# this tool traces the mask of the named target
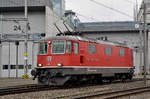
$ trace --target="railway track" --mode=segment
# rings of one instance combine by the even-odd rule
[[[56,88],[42,85],[30,84],[31,85],[26,85],[16,86],[5,88],[0,88],[0,96],[11,94],[25,93],[30,92],[41,91],[54,89]]]
[[[57,87],[47,86],[41,85],[32,84],[28,85],[25,85],[15,86],[4,88],[0,88],[0,96],[12,94],[24,93],[31,92],[43,91],[57,89],[66,89],[66,87]],[[74,88],[83,87],[83,88],[87,86],[95,86],[93,85],[80,85],[82,86],[78,86],[68,87],[70,88]],[[125,82],[125,83],[137,81],[141,81],[143,79],[133,79],[135,80]],[[56,97],[59,98],[68,97],[70,96],[64,96],[62,97],[61,95],[60,97]],[[120,83],[120,81],[115,81],[117,82],[113,82],[116,83]],[[104,85],[106,84],[101,84]],[[77,94],[76,96],[78,96]]]
[[[63,95],[51,98],[52,99],[115,99],[119,97],[126,96],[134,94],[143,93],[141,92],[146,92],[150,91],[150,86],[145,86],[147,87],[143,86],[145,87],[133,87],[132,89],[128,89],[124,90],[124,89],[111,90],[108,88],[106,88],[102,89],[102,88],[94,90],[90,91],[92,90],[88,90],[85,92],[79,92],[81,93],[77,92],[72,94],[68,94],[64,95],[66,94]],[[124,83],[139,81],[143,80],[141,79],[135,79],[134,81],[129,81]],[[118,81],[116,81],[115,84],[120,82]]]
[[[87,95],[79,94],[81,95],[71,96],[73,99],[99,99],[97,98],[104,99],[116,99],[122,97],[126,97],[126,96],[138,94],[146,92],[150,92],[150,86],[146,86],[144,87],[139,87],[125,90],[121,90],[109,92],[101,93],[103,92],[98,92],[98,91],[92,94],[90,92],[89,94],[85,93]],[[64,96],[63,98],[65,98]]]

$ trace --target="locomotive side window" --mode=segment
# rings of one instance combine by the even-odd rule
[[[39,45],[39,54],[47,54],[48,50],[48,42],[40,42]]]
[[[79,47],[78,43],[75,42],[74,45],[74,54],[78,54],[79,52]]]
[[[125,56],[125,49],[124,48],[120,48],[119,51],[119,55],[121,56]]]
[[[96,46],[94,45],[90,45],[89,43],[88,48],[88,53],[91,54],[96,54]]]
[[[67,41],[66,46],[66,53],[71,53],[72,51],[72,45],[71,41]]]
[[[65,42],[63,41],[53,41],[52,44],[52,53],[55,54],[63,54],[65,50],[64,51],[65,47],[64,44],[65,46]]]
[[[110,47],[106,47],[105,50],[105,55],[109,55],[108,56],[112,55],[112,48]]]

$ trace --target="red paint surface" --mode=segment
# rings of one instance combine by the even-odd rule
[[[93,67],[133,67],[133,50],[129,48],[119,47],[111,45],[107,45],[94,43],[79,41],[70,40],[72,41],[72,45],[74,42],[78,42],[79,44],[79,54],[74,54],[74,48],[72,48],[72,53],[58,54],[51,54],[51,44],[49,44],[48,53],[47,55],[38,55],[37,62],[38,64],[42,64],[43,67],[47,66],[50,67],[56,67],[58,63],[61,64],[63,64],[63,68],[64,67],[68,66],[67,67],[77,66],[88,67],[86,66]],[[96,54],[88,54],[88,44],[91,44],[96,45]],[[105,47],[112,47],[112,55],[110,56],[106,56],[105,53]],[[119,48],[124,48],[125,50],[125,56],[119,56]],[[47,56],[51,56],[51,61],[49,61],[47,60]],[[72,47],[74,47],[73,44]]]

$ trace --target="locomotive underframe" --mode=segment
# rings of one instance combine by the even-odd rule
[[[112,80],[119,79],[124,80],[128,79],[132,79],[133,73],[134,73],[134,69],[132,68],[36,68],[36,69],[32,71],[32,75],[36,78],[36,77],[38,78],[38,82],[39,84],[50,85],[63,85],[67,82],[72,80],[77,81],[85,80],[89,79],[92,80],[96,79],[100,80],[105,79],[109,79],[110,81]]]

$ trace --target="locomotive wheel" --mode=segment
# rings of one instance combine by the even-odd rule
[[[40,85],[45,85],[46,80],[47,81],[45,77],[42,78],[42,77],[39,78],[38,76],[38,82],[37,80],[39,86]]]
[[[129,80],[132,80],[133,76],[132,74],[129,74],[128,77]]]
[[[38,84],[41,85],[47,85],[52,86],[50,85],[55,86],[61,86],[65,84],[70,78],[70,76],[66,76],[62,77],[64,76],[57,77],[57,76],[50,78],[46,76],[47,77],[43,76],[45,77],[39,77],[38,80]]]
[[[127,76],[126,75],[122,75],[121,79],[123,83],[124,82],[127,80]]]
[[[111,79],[109,79],[108,82],[109,83],[111,84],[113,80]]]
[[[48,77],[46,76],[40,76],[42,77],[38,77],[38,85],[48,85]]]

